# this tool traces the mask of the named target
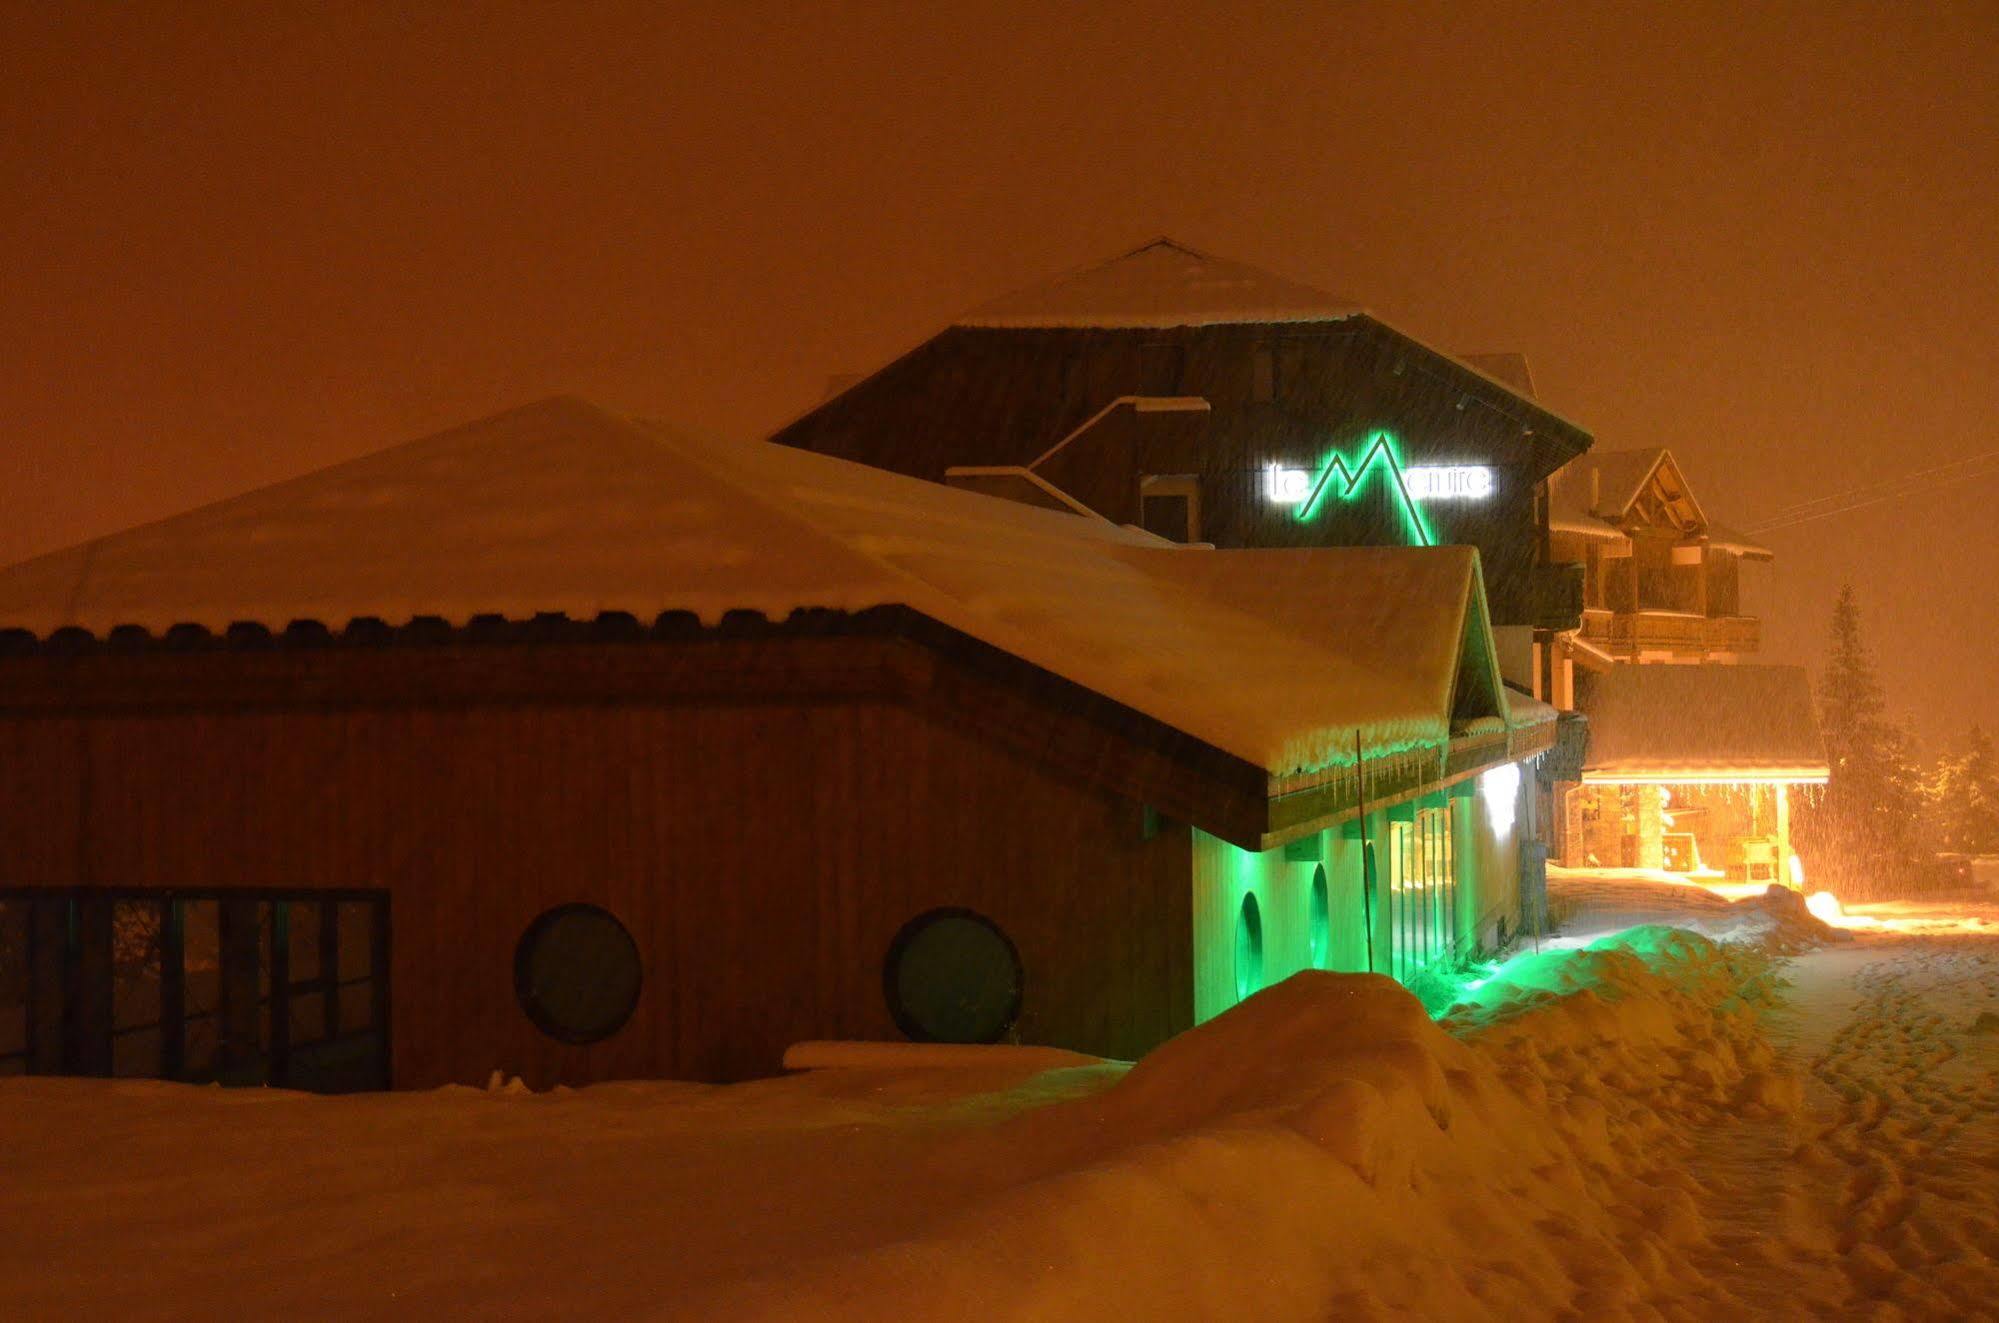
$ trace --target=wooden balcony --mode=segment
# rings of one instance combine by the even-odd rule
[[[1691,613],[1664,611],[1614,612],[1602,609],[1586,609],[1582,614],[1581,637],[1611,656],[1627,659],[1650,651],[1693,657],[1719,653],[1753,653],[1760,648],[1760,620],[1750,616],[1705,616]]]

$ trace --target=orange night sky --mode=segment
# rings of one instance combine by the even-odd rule
[[[699,428],[757,436],[817,399],[827,375],[876,366],[977,301],[1163,234],[1343,294],[1441,348],[1527,351],[1545,399],[1613,448],[1671,445],[1712,515],[1749,525],[1784,505],[1999,447],[1999,3],[1952,4],[1216,5],[1113,4],[72,6],[0,0],[0,561],[15,560],[562,389]],[[1769,617],[1770,660],[1816,661],[1838,582],[1855,582],[1894,702],[1933,741],[1999,718],[1990,652],[1999,638],[1999,461],[1979,478],[1769,535],[1780,560],[1749,605]]]

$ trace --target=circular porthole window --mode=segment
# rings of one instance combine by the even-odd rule
[[[1244,1000],[1261,988],[1263,973],[1263,941],[1258,903],[1253,893],[1245,893],[1239,912],[1236,937],[1235,969],[1238,1000]]]
[[[1024,974],[1016,947],[1000,928],[985,916],[961,907],[927,911],[908,922],[893,938],[884,965],[884,992],[891,1015],[902,1032],[912,1040],[945,1043],[990,1043],[999,1041],[1016,1022],[1022,1006]]]
[[[579,1045],[597,1042],[612,1035],[626,1023],[637,1004],[643,977],[637,945],[627,929],[607,911],[594,905],[577,903],[550,909],[531,923],[517,946],[515,958],[515,989],[522,1009],[539,1029],[562,1042]]]
[[[1316,968],[1326,968],[1330,943],[1330,910],[1328,881],[1324,866],[1320,864],[1315,867],[1308,900],[1308,928],[1311,965]]]

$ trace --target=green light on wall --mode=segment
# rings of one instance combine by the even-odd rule
[[[1350,502],[1357,499],[1370,474],[1377,474],[1387,483],[1404,520],[1405,529],[1413,545],[1436,546],[1434,535],[1409,489],[1398,440],[1386,430],[1370,434],[1357,462],[1350,464],[1343,453],[1329,451],[1303,500],[1296,506],[1295,517],[1303,523],[1316,517],[1329,497]]]

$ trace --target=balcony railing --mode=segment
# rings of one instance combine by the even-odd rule
[[[1580,635],[1587,641],[1614,656],[1627,657],[1643,652],[1669,652],[1689,655],[1715,653],[1750,653],[1760,648],[1760,620],[1750,616],[1706,616],[1690,613],[1659,611],[1615,612],[1602,609],[1584,610]]]

